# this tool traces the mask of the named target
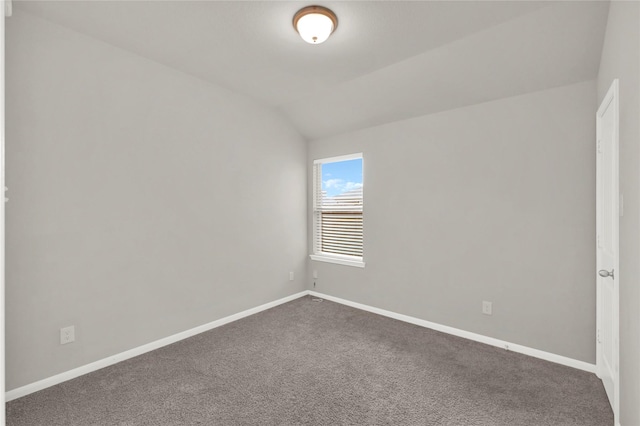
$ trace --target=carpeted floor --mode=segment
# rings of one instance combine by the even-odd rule
[[[385,425],[516,426],[520,425],[587,426],[613,426],[613,417],[601,382],[592,374],[444,334],[330,302],[314,302],[308,296],[121,363],[7,403],[7,425],[297,425]]]

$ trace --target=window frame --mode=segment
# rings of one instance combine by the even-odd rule
[[[312,203],[312,219],[313,229],[312,227],[313,241],[312,254],[309,255],[312,260],[337,264],[348,266],[365,268],[364,255],[364,159],[363,152],[313,160]],[[322,172],[318,177],[318,165],[352,160],[361,159],[362,163],[363,197],[362,210],[363,232],[363,256],[354,256],[318,251],[320,234],[318,230],[319,210],[317,204],[318,196],[317,191],[322,191]]]

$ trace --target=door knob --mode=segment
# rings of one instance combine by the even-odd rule
[[[598,272],[600,276],[605,278],[607,277],[611,277],[613,280],[614,278],[614,269],[613,269],[610,271],[605,270],[603,269]]]

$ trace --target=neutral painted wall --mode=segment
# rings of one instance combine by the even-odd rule
[[[281,117],[250,100],[145,59],[18,11],[7,22],[7,166],[8,195],[6,248],[7,390],[12,389],[305,289],[306,268],[306,143]],[[59,328],[75,324],[77,342],[59,346]],[[296,272],[296,280],[289,282],[289,271]]]
[[[640,35],[640,3],[613,1],[610,5],[608,21],[597,84],[598,104],[602,100],[614,79],[619,78],[620,102],[620,190],[624,197],[624,214],[620,219],[620,374],[620,421],[623,426],[640,425],[640,211]]]
[[[595,363],[595,113],[596,83],[592,81],[389,124],[310,143],[308,165],[315,159],[358,152],[364,154],[364,179],[365,269],[311,261],[308,274],[317,269],[316,291],[591,363]],[[481,314],[482,300],[493,301],[493,316]]]

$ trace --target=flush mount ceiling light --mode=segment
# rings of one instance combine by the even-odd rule
[[[311,44],[319,44],[325,41],[337,27],[338,22],[337,17],[331,10],[321,6],[309,6],[300,10],[294,15],[293,22],[294,27],[304,41]]]

